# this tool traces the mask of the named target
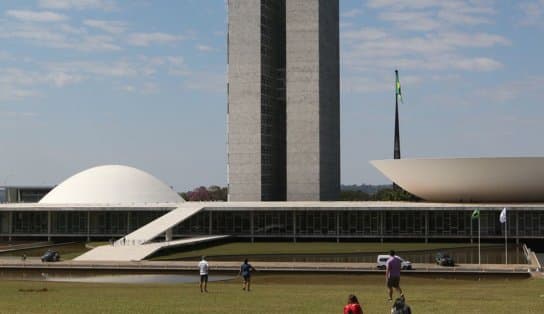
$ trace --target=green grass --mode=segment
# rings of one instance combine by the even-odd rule
[[[348,294],[353,293],[357,295],[363,306],[365,313],[389,313],[390,305],[386,300],[383,275],[266,275],[257,273],[253,278],[253,290],[249,293],[241,291],[241,283],[237,280],[209,284],[209,294],[200,294],[197,284],[162,285],[158,284],[127,285],[119,284],[93,284],[8,281],[0,281],[0,312],[6,313],[184,313],[341,313]],[[544,279],[513,280],[497,279],[476,280],[430,279],[414,277],[403,277],[401,283],[407,299],[414,313],[442,313],[446,314],[471,313],[541,313],[544,306]],[[40,289],[45,287],[49,290],[45,292],[20,292],[19,289]]]
[[[331,242],[258,242],[252,243],[246,242],[242,243],[238,242],[233,242],[196,250],[179,252],[152,258],[152,260],[173,260],[190,257],[228,255],[235,255],[248,256],[260,254],[315,254],[356,253],[387,252],[392,249],[400,252],[404,251],[444,249],[462,247],[478,246],[477,244],[463,243],[392,243],[366,242],[362,243],[346,242],[337,243]]]

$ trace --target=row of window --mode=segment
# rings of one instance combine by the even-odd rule
[[[194,234],[275,235],[288,236],[293,234],[309,236],[382,236],[459,236],[463,237],[478,236],[478,224],[476,220],[472,220],[469,212],[451,211],[423,212],[389,211],[309,211],[291,211],[225,212],[221,211],[215,212],[204,211],[179,224],[174,230],[174,234]],[[106,212],[80,212],[51,212],[51,234],[114,234],[123,235],[136,229],[163,215],[166,211],[143,211],[137,212],[114,211]],[[512,236],[535,236],[544,237],[544,211],[521,211],[509,213],[508,234]],[[46,234],[48,230],[48,212],[16,212],[12,215],[11,232],[15,234]],[[498,213],[492,212],[481,212],[480,231],[482,236],[503,236],[505,226],[499,222]],[[9,213],[0,213],[0,231],[4,234],[9,233]]]

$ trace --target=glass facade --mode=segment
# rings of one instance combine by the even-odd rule
[[[300,209],[292,210],[275,210],[271,208],[255,210],[222,210],[205,209],[174,227],[172,232],[175,237],[206,235],[230,235],[245,238],[337,238],[356,238],[465,239],[475,239],[478,235],[478,220],[471,219],[471,210],[400,210],[392,209],[370,210],[345,209],[333,210]],[[167,210],[117,210],[110,211],[84,211],[80,210],[46,211],[4,211],[0,213],[0,236],[105,237],[121,237],[165,214]],[[544,209],[532,210],[510,210],[508,214],[508,238],[544,238]],[[480,226],[481,238],[504,238],[504,225],[499,223],[499,210],[481,210]]]

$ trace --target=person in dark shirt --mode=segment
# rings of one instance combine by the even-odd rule
[[[352,294],[348,296],[348,302],[344,309],[343,313],[346,314],[363,314],[363,311],[356,296]]]
[[[240,267],[239,276],[240,274],[243,278],[243,289],[245,292],[246,288],[249,293],[250,289],[251,272],[256,270],[252,265],[248,263],[248,259],[246,258],[243,263]]]
[[[402,297],[397,298],[394,303],[392,308],[391,311],[392,314],[412,314],[410,306],[406,304],[404,296],[400,296]]]

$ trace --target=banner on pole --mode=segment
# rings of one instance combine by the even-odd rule
[[[500,214],[499,219],[500,222],[502,223],[506,223],[507,217],[506,212],[506,208],[503,208],[503,209]]]

